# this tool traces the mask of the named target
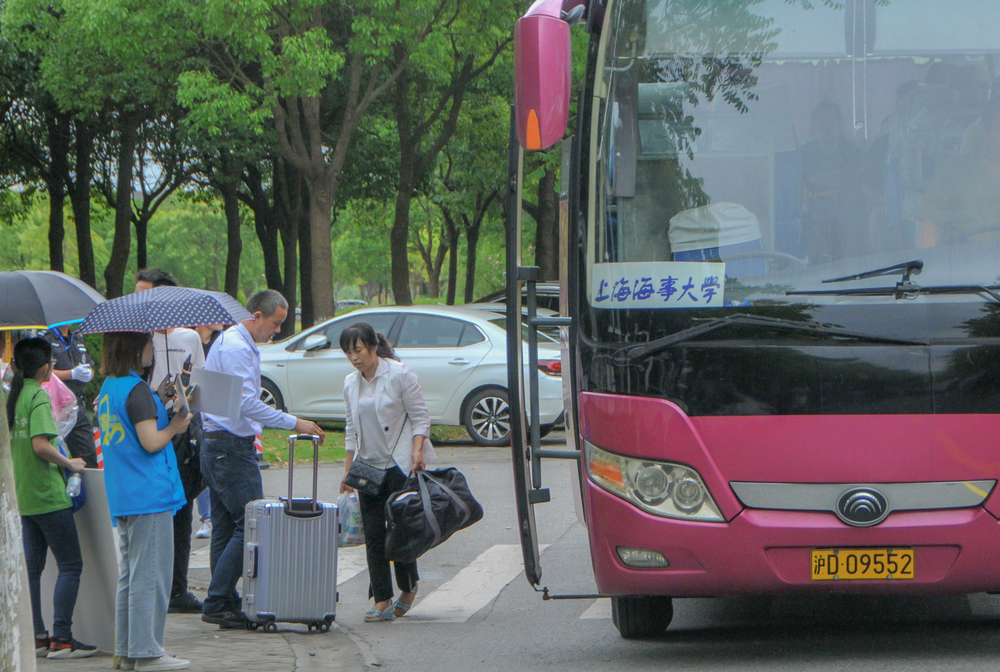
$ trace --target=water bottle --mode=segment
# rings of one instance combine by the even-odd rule
[[[73,473],[67,481],[66,494],[70,497],[75,497],[79,495],[81,491],[81,478],[79,474]]]

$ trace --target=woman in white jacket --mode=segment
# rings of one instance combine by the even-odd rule
[[[406,365],[397,360],[387,339],[366,323],[360,322],[347,327],[340,336],[340,346],[357,370],[346,377],[344,388],[346,411],[345,443],[346,455],[345,478],[355,458],[387,472],[377,496],[358,493],[365,536],[370,583],[369,596],[375,599],[375,606],[365,613],[365,622],[389,621],[406,613],[412,605],[416,595],[418,576],[416,563],[394,562],[396,582],[402,594],[392,605],[393,592],[388,560],[385,555],[386,522],[385,505],[390,495],[402,488],[409,473],[422,468],[435,457],[428,441],[425,454],[425,441],[430,429],[430,419],[416,374]],[[352,488],[342,481],[340,492],[352,492]]]

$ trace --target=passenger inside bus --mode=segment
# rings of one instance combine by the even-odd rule
[[[814,139],[801,148],[801,163],[804,203],[802,227],[802,245],[810,263],[826,263],[831,261],[860,255],[867,247],[867,227],[858,226],[863,223],[862,208],[861,168],[863,156],[861,150],[843,135],[843,120],[840,108],[836,103],[827,100],[820,103],[812,112],[812,130]]]
[[[933,247],[945,243],[993,242],[1000,239],[1000,158],[1000,100],[994,98],[986,105],[981,118],[982,132],[978,150],[974,155],[959,154],[948,159],[935,176],[917,212],[918,229],[917,246],[921,248]]]

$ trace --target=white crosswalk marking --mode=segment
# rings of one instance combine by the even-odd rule
[[[497,597],[500,591],[523,571],[521,545],[494,545],[486,550],[453,577],[417,603],[402,622],[463,623]],[[541,551],[548,546],[542,544]]]
[[[611,619],[611,599],[597,599],[581,614],[580,619]]]

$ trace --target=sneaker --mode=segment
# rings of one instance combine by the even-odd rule
[[[176,670],[185,669],[191,666],[190,661],[178,658],[171,655],[165,655],[158,658],[150,658],[138,659],[135,661],[134,670],[138,671],[143,670]]]
[[[202,602],[189,591],[170,598],[168,606],[168,613],[202,613],[203,607]]]
[[[195,537],[199,539],[207,539],[211,537],[212,530],[212,526],[211,522],[206,520],[202,524],[198,531],[196,532]]]
[[[219,625],[221,629],[241,629],[245,628],[247,620],[241,613],[224,611],[218,612],[203,613],[202,617],[202,621]]]
[[[51,646],[51,639],[47,636],[43,639],[35,639],[36,648],[35,649],[35,654],[36,658],[44,658],[46,657]]]
[[[57,638],[52,638],[50,647],[46,657],[47,659],[80,658],[84,658],[92,656],[96,654],[97,650],[96,646],[84,644],[74,639],[66,640],[61,640]]]

